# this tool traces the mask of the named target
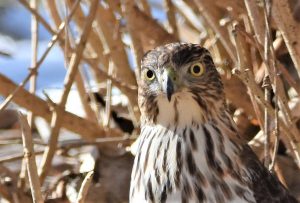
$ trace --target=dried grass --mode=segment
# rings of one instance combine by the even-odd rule
[[[42,202],[48,199],[47,192],[41,191],[40,186],[46,187],[44,181],[52,169],[52,163],[55,153],[65,157],[63,152],[88,145],[104,147],[109,152],[121,143],[123,150],[132,143],[138,134],[140,113],[137,104],[137,85],[141,58],[146,51],[162,44],[189,39],[206,47],[210,50],[221,73],[230,107],[233,113],[242,110],[240,115],[235,114],[235,118],[245,142],[249,142],[259,131],[246,129],[253,127],[259,128],[265,138],[258,142],[257,155],[264,157],[266,167],[276,172],[282,182],[287,186],[289,177],[283,175],[283,167],[275,161],[280,139],[287,149],[287,155],[292,157],[296,164],[300,167],[300,133],[296,123],[300,119],[289,104],[292,99],[288,91],[293,89],[300,105],[299,97],[300,55],[300,24],[295,17],[294,11],[288,0],[273,1],[229,0],[193,0],[167,0],[163,2],[167,20],[164,26],[151,16],[149,1],[143,0],[139,1],[123,0],[105,2],[96,0],[72,0],[58,1],[44,0],[40,2],[47,10],[52,22],[48,22],[39,13],[36,0],[27,1],[18,0],[32,15],[32,61],[27,77],[18,85],[0,73],[0,94],[6,98],[0,107],[0,112],[5,110],[11,101],[28,110],[28,124],[21,115],[24,150],[24,156],[0,157],[0,163],[5,163],[25,158],[20,178],[26,181],[24,170],[28,174],[33,202]],[[46,95],[47,100],[40,99],[35,93],[39,68],[55,44],[59,45],[64,52],[67,73],[65,79],[63,92],[60,102],[56,104]],[[128,99],[128,108],[121,111],[129,116],[128,122],[135,127],[130,136],[125,128],[110,123],[113,118],[117,125],[125,121],[114,119],[116,107],[111,104],[112,87],[118,88]],[[29,126],[33,126],[34,117],[42,117],[50,123],[51,133],[49,141],[42,150],[34,150],[33,146],[35,142],[31,139]],[[28,194],[24,192],[29,187],[23,184],[23,189],[16,187],[19,178],[15,177],[10,180],[13,186],[0,182],[0,196],[11,202],[30,202]],[[79,93],[86,114],[84,118],[64,110],[73,83]],[[48,48],[40,54],[37,53],[38,41],[38,24],[42,25],[52,36]],[[68,143],[58,142],[62,127],[80,135],[83,140],[79,142]],[[105,100],[106,105],[99,105],[96,97],[89,87],[90,82],[84,73],[83,66],[97,84],[105,89],[97,90]],[[89,173],[78,195],[78,202],[84,202],[93,173]],[[39,174],[36,169],[34,156],[43,153],[43,161],[38,165]],[[292,68],[279,59],[283,52],[290,61]],[[8,168],[0,166],[0,171],[6,173],[5,177],[12,177]],[[133,66],[129,62],[128,47],[134,59]],[[30,81],[30,90],[28,91],[23,87]],[[66,16],[59,15],[63,9],[67,10]],[[124,41],[124,37],[130,37],[130,42]],[[84,7],[88,7],[88,13],[84,12]],[[56,202],[65,201],[59,197]],[[71,21],[77,28],[70,26]],[[196,24],[201,21],[201,28]],[[3,139],[8,145],[13,144]],[[78,32],[78,37],[72,35]],[[76,32],[69,32],[75,28]],[[58,187],[59,180],[54,188]],[[293,70],[298,75],[293,75]]]

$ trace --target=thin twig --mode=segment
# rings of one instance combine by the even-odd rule
[[[35,15],[32,14],[31,19],[31,47],[32,51],[31,66],[33,69],[36,69],[37,62],[38,48],[38,26],[38,22]],[[31,76],[30,81],[30,85],[29,92],[34,94],[36,90],[36,83],[37,75],[37,71],[34,71],[34,74]],[[28,112],[27,118],[28,118],[29,125],[32,127],[33,123],[34,115],[32,112]],[[30,4],[32,8],[38,10],[37,7],[37,0],[30,0]]]
[[[45,1],[47,7],[50,11],[52,17],[58,28],[60,24],[65,24],[64,28],[65,28],[64,32],[65,30],[64,44],[60,43],[61,48],[64,49],[65,59],[65,66],[67,67],[69,63],[68,53],[72,50],[70,46],[71,37],[71,32],[68,32],[69,22],[72,17],[76,19],[77,19],[77,14],[80,7],[80,4],[81,0],[77,0],[72,2],[67,1],[68,5],[66,12],[67,13],[64,22],[62,21],[56,8],[56,2],[54,1]],[[77,74],[75,78],[76,87],[77,87],[80,97],[79,97],[85,112],[88,119],[92,121],[97,121],[97,119],[95,115],[95,113],[91,108],[90,106],[84,98],[86,98],[86,96],[84,84],[81,74]],[[92,41],[90,44],[91,44],[97,47],[100,52],[101,48],[97,42],[98,41]],[[84,22],[82,20],[82,27],[84,26]],[[89,41],[92,38],[89,38],[88,42],[89,44]],[[84,17],[80,18],[83,19]]]
[[[265,28],[264,19],[260,16],[264,15],[262,13],[262,11],[258,5],[257,6],[257,1],[249,0],[244,0],[246,8],[247,8],[248,15],[255,33],[255,35],[258,41],[262,46],[264,43],[265,37],[264,39],[265,32]]]
[[[27,169],[29,180],[32,195],[33,201],[33,202],[40,203],[44,202],[43,199],[41,192],[41,186],[39,181],[37,168],[35,160],[35,156],[33,147],[33,143],[31,131],[26,119],[21,113],[19,113],[19,117],[21,125],[22,130],[22,134],[24,153],[24,157],[26,161],[27,165]]]
[[[112,97],[111,99],[112,93],[112,83],[110,79],[108,79],[106,83],[106,94],[105,111],[106,117],[105,117],[103,125],[105,127],[109,127],[111,114],[111,101]],[[113,69],[113,64],[111,61],[109,64],[109,68],[108,70],[110,75],[112,75]]]
[[[100,33],[102,33],[103,38],[101,38],[102,43],[107,47],[106,51],[115,65],[114,73],[117,77],[121,77],[125,83],[132,85],[136,85],[136,82],[134,74],[130,67],[129,63],[121,37],[121,33],[119,32],[113,33],[114,29],[111,29],[111,25],[117,25],[117,20],[114,15],[113,10],[110,8],[105,9],[100,5],[98,8],[97,16],[95,20],[97,23]]]
[[[20,3],[32,13],[41,24],[45,27],[47,31],[49,31],[51,35],[55,35],[56,33],[51,27],[48,23],[35,9],[31,7],[29,3],[25,0],[19,0]]]
[[[264,161],[265,167],[269,167],[270,161],[270,140],[271,128],[270,130],[271,123],[271,119],[269,115],[268,109],[266,106],[264,109],[264,132],[265,136],[264,149]],[[269,75],[265,75],[263,82],[264,96],[264,100],[268,103],[272,102],[271,101],[271,86],[270,82]]]
[[[242,67],[242,65],[247,65],[245,64],[241,64],[240,69],[241,67],[241,71],[239,71],[235,70],[235,74],[244,82],[253,93],[254,98],[257,99],[258,103],[267,108],[271,118],[274,119],[275,115],[274,110],[270,103],[267,102],[263,99],[264,97],[262,90],[259,88],[255,82],[253,74],[251,70],[247,67]],[[299,149],[296,144],[297,142],[295,139],[293,134],[291,134],[289,127],[285,126],[285,125],[280,119],[279,121],[279,125],[281,126],[282,130],[286,135],[289,141],[290,146],[294,156],[297,161],[298,166],[300,166],[300,160]],[[233,35],[236,43],[237,51],[238,54],[242,54],[237,56],[245,59],[243,54],[241,53],[245,53],[244,47],[245,39],[243,39],[243,35],[239,32],[237,31],[239,30],[237,25],[236,25],[233,31]]]
[[[235,50],[231,42],[230,44],[230,39],[226,27],[222,27],[219,22],[219,21],[222,17],[222,13],[218,12],[218,8],[214,6],[214,1],[206,0],[198,1],[194,0],[195,3],[198,7],[199,11],[203,16],[206,20],[209,25],[213,30],[218,38],[219,38],[230,57],[234,63],[237,63],[237,59],[236,54],[231,50]]]
[[[298,83],[297,83],[286,69],[281,63],[278,59],[276,59],[276,63],[280,71],[283,75],[285,79],[286,79],[290,86],[294,88],[298,94],[299,96],[300,94],[300,87]],[[238,27],[236,29],[246,38],[249,44],[256,47],[256,48],[259,52],[262,57],[263,57],[263,53],[260,51],[263,50],[262,44],[261,46],[256,39],[255,39],[248,33]],[[277,78],[279,75],[280,74],[277,74]],[[275,44],[275,41],[274,42]]]
[[[130,0],[123,0],[122,3],[123,3],[124,11],[124,16],[127,22],[126,26],[131,37],[131,47],[134,53],[135,60],[137,68],[136,72],[136,76],[137,80],[138,81],[140,77],[140,71],[141,61],[144,53],[143,48],[141,42],[140,35],[136,31],[137,29],[135,25],[136,25],[136,17],[134,14],[133,9],[135,5],[134,1]]]
[[[176,19],[175,7],[172,1],[170,0],[164,0],[164,6],[167,16],[169,27],[171,28],[172,32],[176,38],[180,37],[178,35],[178,31]]]
[[[99,1],[95,0],[91,2],[90,11],[86,19],[85,29],[82,34],[75,53],[71,56],[70,64],[65,80],[64,90],[61,99],[59,103],[59,108],[64,108],[70,91],[77,72],[78,68],[85,46],[87,39],[91,29],[92,23],[96,14],[97,9]],[[58,137],[60,130],[62,118],[60,111],[56,111],[59,109],[55,109],[52,116],[51,123],[51,133],[49,142],[49,146],[45,150],[45,151],[40,168],[40,178],[41,182],[43,182],[48,172],[51,165],[52,161],[57,145]]]
[[[87,46],[86,48],[88,52],[92,54],[96,54],[97,58],[96,56],[97,63],[102,63],[105,69],[107,69],[108,59],[104,57],[104,47],[97,33],[96,29],[90,31],[89,37],[87,40]],[[80,7],[77,8],[73,18],[77,28],[79,31],[83,32],[85,24],[83,20],[85,16],[83,9]],[[70,9],[75,6],[75,5],[74,1],[70,0],[66,0],[68,1],[65,1],[66,6]],[[57,12],[54,7],[51,11],[51,15],[53,16],[57,15]],[[52,4],[55,2],[48,2],[48,4]],[[63,50],[66,47],[62,47]],[[67,47],[68,50],[71,47]],[[67,36],[70,37],[70,35]],[[65,46],[67,46],[66,43]]]
[[[137,85],[130,85],[124,82],[117,77],[110,74],[106,71],[102,69],[100,69],[94,61],[90,59],[84,58],[85,62],[92,68],[99,79],[103,81],[108,79],[112,81],[112,84],[121,90],[122,92],[123,93],[129,97],[135,95],[136,98],[137,96]]]
[[[277,76],[273,75],[275,71],[268,71],[270,70],[272,65],[274,65],[272,68],[275,68],[275,65],[273,62],[271,54],[272,39],[271,38],[269,25],[270,23],[270,19],[271,11],[270,13],[271,5],[270,1],[265,0],[263,1],[264,9],[264,21],[265,25],[264,42],[264,59],[267,69],[266,71],[264,80],[263,85],[265,96],[265,98],[264,98],[267,103],[271,103],[271,90],[272,88],[270,78],[271,77],[273,78]],[[270,141],[271,131],[270,127],[271,123],[269,115],[268,108],[264,107],[264,134],[265,132],[264,155],[265,160],[264,163],[266,168],[268,168],[270,163]]]
[[[149,4],[147,0],[139,0],[139,1],[141,5],[142,9],[145,13],[146,14],[150,17],[151,17],[151,9]]]
[[[189,26],[190,27],[197,32],[201,32],[201,36],[203,32],[205,36],[206,34],[207,36],[207,32],[205,29],[203,25],[199,20],[198,16],[197,15],[192,8],[189,7],[186,2],[182,1],[173,1],[174,5],[179,13],[183,16],[186,22]]]
[[[84,146],[90,145],[101,146],[105,145],[109,143],[125,143],[125,146],[128,141],[128,144],[132,142],[137,139],[137,136],[133,136],[127,137],[129,136],[124,136],[122,137],[115,137],[99,138],[94,141],[90,141],[74,140],[73,141],[71,140],[63,142],[62,141],[59,145],[59,149],[66,150],[68,150],[72,148],[78,148]]]
[[[19,189],[24,190],[26,185],[25,182],[26,184],[25,180],[26,182],[26,174],[27,170],[26,167],[27,169],[26,161],[24,157],[24,154],[22,157],[21,167],[20,169],[19,178],[17,184],[18,188],[21,188]],[[35,151],[35,155],[37,155],[36,153]]]
[[[278,28],[282,35],[290,55],[297,71],[299,78],[300,76],[300,46],[299,42],[300,34],[300,27],[294,18],[292,14],[292,11],[288,0],[279,0],[281,1],[276,0],[278,1],[273,1],[272,12],[272,16]]]
[[[247,46],[247,44],[245,44],[241,41],[239,36],[234,31],[233,35],[235,40],[237,52],[238,62],[238,67],[240,72],[246,72],[246,69],[248,69],[247,72],[250,72],[249,68],[252,66],[250,59],[250,52]],[[252,104],[253,104],[257,119],[258,119],[261,126],[261,128],[264,121],[264,118],[262,118],[262,115],[258,106],[253,90],[250,85],[247,85],[248,92],[250,96]],[[238,25],[235,25],[235,29],[237,26]],[[248,77],[251,77],[249,74]]]
[[[274,49],[272,42],[270,24],[271,11],[272,5],[272,1],[268,0],[264,0],[263,5],[264,3],[264,14],[266,27],[265,34],[265,63],[269,74],[272,74],[273,87],[275,104],[274,113],[275,114],[274,119],[275,127],[274,131],[275,141],[274,145],[273,154],[270,161],[270,154],[271,152],[269,146],[267,145],[265,150],[268,151],[264,154],[267,155],[267,159],[265,162],[266,166],[272,171],[273,171],[275,164],[276,158],[279,142],[279,138],[278,105],[278,99],[281,94],[281,105],[283,108],[282,112],[285,112],[285,116],[289,121],[290,119],[290,114],[289,107],[284,105],[287,99],[285,96],[282,86],[282,82],[277,76],[277,72],[276,57]],[[270,142],[269,141],[267,136],[266,139],[266,143]],[[281,88],[280,90],[279,88],[279,84]]]
[[[132,85],[136,86],[137,82],[136,81],[135,75],[131,69],[129,63],[128,58],[125,51],[125,47],[120,45],[124,45],[121,38],[121,33],[117,32],[113,33],[113,30],[111,30],[111,25],[116,25],[117,20],[116,20],[113,12],[110,8],[106,9],[99,5],[98,10],[98,14],[96,20],[99,30],[99,35],[102,35],[101,39],[103,44],[107,47],[107,51],[109,54],[110,58],[113,62],[114,66],[113,75],[116,75],[116,77],[121,78],[123,82]],[[140,115],[136,98],[133,98],[128,95],[127,94],[130,105],[134,108],[133,114],[131,114],[132,119],[136,124],[139,119]]]
[[[91,184],[93,175],[94,173],[95,172],[91,171],[90,172],[89,171],[83,181],[78,194],[76,202],[79,203],[84,203],[85,201],[85,199],[88,193],[88,190]]]
[[[300,138],[296,135],[300,132],[297,129],[296,125],[292,121],[291,111],[290,110],[288,106],[288,99],[284,90],[284,88],[282,80],[276,70],[276,64],[279,64],[278,60],[275,61],[275,53],[273,54],[274,50],[271,46],[271,52],[273,56],[272,62],[271,65],[273,66],[267,65],[267,64],[266,60],[265,63],[268,71],[272,77],[270,77],[272,84],[273,90],[275,87],[275,77],[277,77],[276,80],[276,90],[278,97],[279,103],[284,116],[284,120],[287,125],[290,129],[291,134],[295,143],[298,143]],[[249,39],[253,40],[249,35],[240,28],[236,26],[236,30]],[[258,50],[260,54],[263,59],[265,58],[263,53],[262,52],[263,48],[258,44],[260,43],[254,43],[257,47],[258,45]]]
[[[85,139],[93,139],[97,137],[110,136],[120,136],[120,132],[115,129],[104,129],[96,123],[88,120],[69,112],[64,109],[60,108],[60,111],[63,117],[63,119],[61,123],[62,127],[67,129],[80,135]],[[31,94],[26,90],[24,88],[20,88],[19,93],[15,95],[14,100],[15,103],[24,108],[34,112],[34,114],[43,118],[50,123],[51,117],[51,108],[49,108],[49,104],[45,101],[37,96]],[[15,89],[17,88],[17,85],[11,80],[4,76],[0,74],[0,94],[6,97]]]
[[[64,27],[64,23],[63,23],[60,28],[58,32],[54,35],[49,43],[47,48],[39,60],[35,65],[35,67],[31,68],[29,68],[30,72],[22,82],[11,92],[9,96],[7,96],[5,100],[0,106],[0,111],[1,111],[7,107],[7,106],[13,99],[20,89],[22,89],[27,83],[32,76],[35,75],[38,69],[46,58],[52,48],[57,41],[62,32],[62,31]]]
[[[83,146],[87,146],[91,145],[100,146],[106,145],[108,143],[122,143],[125,145],[132,143],[133,141],[137,139],[137,136],[133,136],[127,137],[129,136],[124,136],[122,137],[114,137],[98,138],[93,141],[77,140],[72,140],[64,141],[60,142],[57,148],[57,151],[62,150],[68,150],[72,148],[78,148]],[[16,154],[7,156],[0,158],[0,164],[4,164],[3,163],[16,161],[21,159],[24,158],[24,154]],[[42,150],[37,150],[34,152],[35,156],[43,154],[44,150],[45,149],[40,149]]]
[[[3,157],[0,158],[0,163],[11,162],[19,160],[23,158],[24,158],[24,154],[12,154],[14,155],[10,155]],[[33,153],[36,155],[38,155],[43,154],[44,150],[37,150]]]

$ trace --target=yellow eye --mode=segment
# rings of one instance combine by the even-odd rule
[[[197,64],[193,64],[190,68],[189,72],[194,76],[198,77],[202,75],[205,71],[205,70],[204,66],[200,63],[195,63]]]
[[[145,75],[144,73],[146,79],[150,81],[152,81],[155,77],[155,75],[153,71],[148,69],[148,70],[145,71]]]

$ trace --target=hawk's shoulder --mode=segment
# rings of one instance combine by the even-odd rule
[[[270,173],[268,169],[264,167],[262,163],[261,163],[256,155],[248,145],[244,145],[242,150],[240,156],[242,163],[246,168],[248,172],[245,178],[248,183],[249,183],[252,190],[256,201],[261,203],[268,202],[275,202],[294,203],[298,202],[294,197],[290,195],[287,189],[285,188],[274,174]]]

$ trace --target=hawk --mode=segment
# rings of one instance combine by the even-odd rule
[[[138,203],[147,202],[208,202],[212,203],[233,202],[264,202],[268,203],[277,202],[297,202],[288,192],[275,176],[268,171],[260,162],[257,157],[247,144],[242,143],[231,116],[227,113],[225,103],[225,96],[222,83],[211,56],[207,50],[196,44],[182,43],[171,43],[157,48],[146,53],[142,60],[138,94],[139,105],[141,112],[141,132],[138,142],[138,148],[134,163],[131,177],[130,202]]]

